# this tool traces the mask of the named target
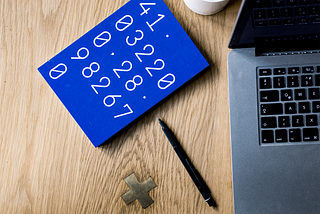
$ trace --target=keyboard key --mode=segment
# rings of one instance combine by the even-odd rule
[[[273,78],[274,84],[274,88],[284,88],[285,86],[285,78],[283,77],[275,77]]]
[[[258,10],[254,10],[253,12],[254,16],[254,19],[258,20],[261,19],[266,19],[266,10],[262,9]]]
[[[295,114],[297,112],[296,109],[296,104],[294,103],[285,103],[285,113],[288,114]]]
[[[306,126],[318,126],[318,116],[316,115],[306,115]]]
[[[276,130],[275,133],[275,138],[277,143],[281,143],[288,142],[287,135],[287,130],[283,129],[279,129],[281,130]]]
[[[303,140],[306,141],[318,141],[319,139],[319,132],[318,128],[304,128],[303,131]]]
[[[281,16],[285,18],[292,17],[293,17],[293,9],[291,8],[282,8],[280,9],[281,15]]]
[[[279,127],[290,127],[290,117],[288,116],[279,116],[278,121]]]
[[[315,84],[316,86],[320,86],[320,75],[316,75],[315,78]]]
[[[288,6],[297,6],[298,4],[298,0],[286,0],[287,7]]]
[[[282,23],[281,19],[276,19],[272,20],[269,20],[269,25],[272,26],[278,26],[282,25]]]
[[[319,113],[320,111],[320,101],[314,101],[313,103],[313,107],[312,110],[313,108],[313,113]]]
[[[299,129],[290,129],[289,132],[289,141],[292,142],[297,142],[301,141],[301,130]]]
[[[254,0],[254,7],[257,8],[271,7],[271,1],[261,0]]]
[[[298,115],[296,116],[292,116],[292,126],[295,127],[300,127],[304,126],[304,122],[303,117],[302,115]]]
[[[312,20],[311,18],[312,23],[320,23],[320,17],[312,17]]]
[[[289,101],[293,100],[292,90],[281,90],[281,101]]]
[[[276,128],[277,126],[277,122],[276,117],[262,117],[261,120],[261,128]]]
[[[307,86],[305,87],[312,86],[313,86],[313,79],[311,75],[304,75],[306,76],[301,76],[301,86]]]
[[[266,89],[271,88],[271,78],[269,77],[265,77],[267,78],[260,78],[260,89]]]
[[[309,88],[309,99],[320,99],[319,90],[319,88]]]
[[[314,71],[314,67],[312,66],[308,66],[306,67],[302,67],[302,73],[313,73]]]
[[[271,74],[271,69],[259,69],[259,74],[260,76],[271,75],[272,73]]]
[[[273,130],[262,130],[262,143],[273,143],[274,141]]]
[[[262,20],[260,21],[256,21],[255,24],[256,27],[263,27],[268,26],[268,22],[266,20]]]
[[[279,9],[275,8],[277,9],[269,9],[267,10],[268,18],[271,19],[276,19],[280,18],[280,13]]]
[[[291,74],[299,74],[300,72],[300,68],[298,67],[290,67],[292,68],[288,68],[288,73]]]
[[[306,90],[304,89],[295,89],[295,100],[305,100],[306,98]]]
[[[298,76],[288,76],[287,79],[288,87],[298,87],[299,85],[299,80]]]
[[[298,24],[308,24],[310,21],[311,20],[307,17],[301,17],[303,18],[298,18],[297,21]]]
[[[310,16],[319,16],[320,15],[319,10],[319,5],[315,5],[313,6],[309,6],[308,8],[308,12]]]
[[[289,18],[287,19],[283,19],[283,24],[286,25],[292,25],[296,23],[296,20],[293,18]]]
[[[307,14],[307,8],[305,7],[295,7],[294,10],[295,15],[298,16],[306,16]]]
[[[300,5],[308,5],[312,4],[312,0],[300,0]]]
[[[320,73],[320,66],[317,66],[317,73]]]
[[[301,102],[297,105],[299,105],[299,113],[310,113],[310,106],[309,102]]]
[[[279,101],[279,92],[276,90],[270,90],[268,91],[261,91],[260,94],[260,101],[263,102],[272,102]]]
[[[286,74],[286,69],[284,68],[277,68],[273,69],[274,76],[275,75],[281,75]]]
[[[280,7],[284,6],[284,4],[285,0],[273,0],[273,6],[276,7]]]
[[[273,104],[261,104],[261,115],[273,115],[282,114],[283,112],[283,105],[280,103],[277,103]]]

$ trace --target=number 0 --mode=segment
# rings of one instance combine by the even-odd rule
[[[168,88],[170,86],[175,82],[175,76],[173,74],[169,73],[168,74],[161,78],[158,82],[158,87],[163,90]]]
[[[108,31],[104,31],[96,37],[94,38],[93,42],[95,46],[100,48],[101,47],[103,46],[111,40],[111,35]]]
[[[117,21],[115,26],[118,31],[123,31],[128,28],[128,27],[132,25],[133,21],[133,20],[132,16],[129,15],[125,15],[125,16],[121,18],[121,19]]]
[[[52,79],[57,79],[59,78],[67,72],[67,66],[63,63],[61,63],[59,64],[50,70],[49,75]]]

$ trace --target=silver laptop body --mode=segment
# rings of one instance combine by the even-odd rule
[[[294,5],[290,5],[290,1],[283,1],[282,5],[276,5],[275,11],[279,11],[281,17],[271,18],[274,5],[261,1],[243,1],[238,16],[230,42],[229,47],[233,49],[228,56],[228,67],[232,158],[234,209],[235,214],[320,214],[320,149],[319,132],[320,128],[319,97],[320,55],[320,44],[318,34],[320,35],[320,25],[317,21],[317,14],[312,14],[312,5],[299,2]],[[309,23],[300,23],[302,17],[297,15],[300,8],[307,8]],[[286,9],[293,11],[293,17],[284,17]],[[297,23],[287,22],[289,18]],[[291,37],[295,41],[288,41]],[[315,6],[319,7],[317,0]],[[302,26],[302,31],[297,30]]]

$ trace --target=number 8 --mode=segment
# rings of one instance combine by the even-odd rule
[[[89,67],[85,67],[82,71],[83,76],[86,78],[90,78],[93,74],[94,73],[98,72],[100,68],[100,65],[96,62],[92,62]],[[86,70],[90,70],[90,75],[86,75],[85,72]],[[97,66],[97,69],[93,70],[95,69],[92,68],[94,64],[95,65]]]
[[[125,87],[128,91],[132,91],[135,90],[136,86],[138,86],[142,84],[143,82],[143,78],[139,75],[137,75],[133,77],[133,79],[126,82]],[[131,83],[133,84],[133,88],[128,88],[128,84]],[[140,82],[139,83],[135,82],[135,79],[138,78],[140,79]]]

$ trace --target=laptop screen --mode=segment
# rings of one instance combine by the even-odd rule
[[[270,43],[274,43],[273,47],[278,49],[293,48],[297,49],[301,48],[309,50],[320,49],[320,0],[244,0],[242,3],[234,29],[228,47],[233,49],[238,48],[255,47],[263,44],[265,46],[270,48]]]

